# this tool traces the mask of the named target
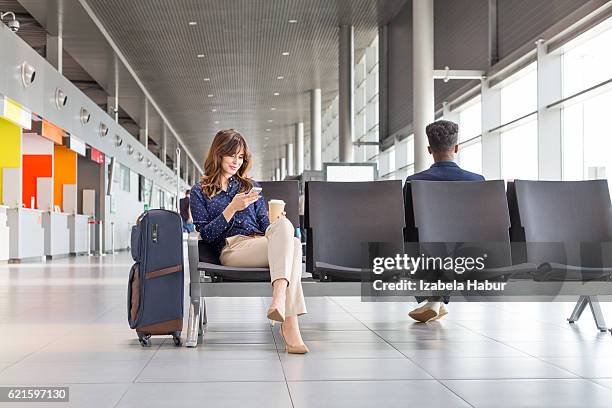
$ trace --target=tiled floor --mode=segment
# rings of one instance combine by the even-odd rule
[[[268,298],[207,298],[209,325],[203,343],[197,349],[175,348],[170,338],[154,338],[152,348],[142,349],[126,322],[126,284],[130,263],[127,253],[99,258],[77,257],[40,264],[0,265],[0,385],[69,385],[71,406],[86,407],[376,407],[611,407],[612,395],[612,335],[597,332],[587,311],[577,326],[564,322],[573,307],[572,303],[451,303],[450,314],[438,323],[414,324],[406,315],[413,303],[362,303],[359,298],[307,298],[309,314],[301,318],[303,335],[312,352],[305,356],[285,354],[277,327],[271,327],[265,317]],[[43,407],[43,403],[20,403],[18,407]],[[604,312],[612,322],[612,307],[603,304]]]

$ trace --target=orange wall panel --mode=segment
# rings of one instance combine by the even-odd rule
[[[54,149],[54,205],[56,205],[63,209],[63,184],[77,184],[77,153],[63,146],[56,145]]]
[[[52,177],[53,167],[53,155],[23,155],[23,180],[22,201],[26,208],[30,208],[31,197],[33,196],[36,203],[37,185],[37,177]],[[34,206],[38,206],[37,202]]]

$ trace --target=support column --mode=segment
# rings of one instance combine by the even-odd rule
[[[499,61],[498,44],[498,0],[488,0],[488,26],[489,28],[488,33],[488,37],[489,43],[488,52],[489,66],[493,66]]]
[[[548,53],[546,45],[543,40],[536,41],[537,48],[537,67],[538,73],[537,77],[538,137],[538,180],[562,180],[562,109],[548,109],[547,106],[551,103],[562,98],[562,71],[561,56]]]
[[[116,123],[118,123],[119,117],[119,78],[118,61],[115,57],[113,77],[112,80],[112,88],[113,90],[112,95],[107,96],[107,113],[113,118]]]
[[[49,63],[61,74],[63,73],[63,39],[62,35],[54,36],[47,35],[46,44],[46,58]]]
[[[295,152],[296,174],[301,175],[304,170],[304,126],[303,122],[297,122],[295,130],[296,130],[295,139]]]
[[[488,180],[501,179],[501,134],[498,132],[489,132],[489,129],[493,129],[500,125],[501,121],[501,97],[499,89],[490,88],[487,80],[482,78],[481,83],[482,128],[482,162],[483,176]]]
[[[354,137],[354,45],[354,30],[353,26],[347,25],[341,25],[339,32],[339,132],[339,162],[354,162],[354,157],[353,141]]]
[[[311,170],[322,170],[321,151],[322,151],[321,140],[321,89],[319,88],[311,90],[310,111],[311,116],[310,125],[310,144]]]
[[[107,99],[107,111],[108,115],[112,117],[115,122],[118,123],[119,111],[119,96],[117,91],[114,96],[108,96]]]
[[[274,181],[280,181],[281,179],[281,171],[279,167],[276,167],[275,170],[274,177]]]
[[[281,157],[280,161],[279,159],[280,171],[280,180],[284,180],[287,174],[286,157]]]
[[[145,99],[143,112],[142,117],[140,123],[141,128],[139,130],[139,140],[144,147],[148,150],[149,127],[149,112],[148,101],[149,100]]]
[[[379,28],[379,106],[379,140],[373,140],[375,141],[384,140],[389,134],[389,118],[388,114],[389,110],[388,106],[389,84],[388,76],[389,56],[389,33],[388,24]]]
[[[286,145],[286,150],[287,172],[287,176],[291,176],[295,175],[294,156],[294,146],[291,142]]]
[[[434,80],[433,76],[434,62],[434,25],[433,0],[416,0],[412,2],[413,10],[413,112],[414,147],[414,159],[415,172],[423,171],[429,166],[431,159],[427,151],[428,142],[425,130],[426,126],[434,120]]]
[[[160,158],[163,164],[166,165],[167,163],[167,128],[164,123],[163,125],[162,123],[162,140],[160,149],[160,153],[161,157]],[[179,163],[175,163],[176,166]]]

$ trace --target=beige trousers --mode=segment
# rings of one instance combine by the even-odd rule
[[[301,284],[302,264],[302,252],[300,239],[294,237],[294,228],[291,222],[285,217],[281,217],[273,222],[267,229],[264,236],[254,236],[254,237],[239,235],[227,238],[226,243],[221,252],[220,257],[221,263],[226,266],[243,267],[269,267],[272,282],[278,279],[286,279],[288,283],[286,295],[285,316],[299,315],[307,313]]]

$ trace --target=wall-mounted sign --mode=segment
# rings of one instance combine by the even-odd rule
[[[32,130],[36,132],[39,135],[52,141],[57,144],[62,144],[63,139],[66,135],[65,131],[57,126],[45,120],[40,121],[32,121]]]
[[[71,135],[69,136],[64,137],[64,145],[77,153],[82,156],[86,156],[86,144],[82,141],[74,136]]]
[[[0,96],[0,118],[7,120],[24,129],[31,129],[32,118],[31,112],[20,104],[4,96]]]
[[[88,155],[89,159],[99,164],[99,165],[103,165],[105,162],[105,154],[96,149],[92,147],[88,147]]]

